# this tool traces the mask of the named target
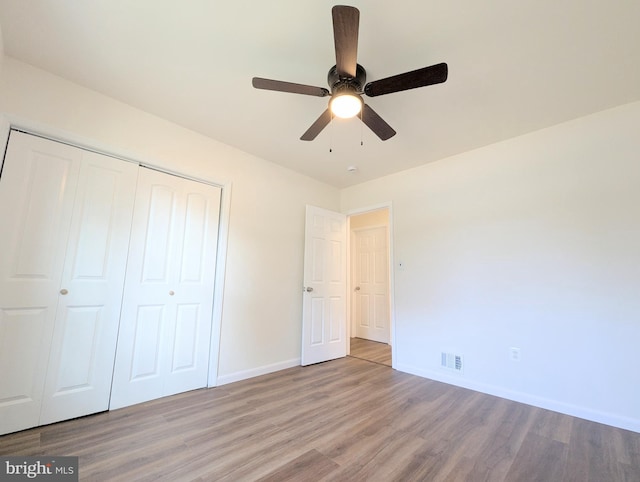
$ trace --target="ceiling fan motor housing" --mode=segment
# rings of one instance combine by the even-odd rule
[[[338,94],[344,90],[347,90],[351,93],[362,93],[366,80],[366,70],[359,64],[356,65],[356,77],[350,77],[340,76],[335,65],[328,71],[328,84],[333,95]]]

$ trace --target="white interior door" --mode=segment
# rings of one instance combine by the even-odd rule
[[[180,392],[206,386],[207,381],[221,189],[216,187],[143,168],[139,176],[129,254],[110,406],[113,409]]]
[[[138,169],[136,164],[84,151],[64,269],[58,306],[44,396],[40,424],[45,424],[106,410],[108,410],[125,272]]]
[[[38,425],[52,336],[75,193],[82,155],[80,150],[15,131],[11,133],[0,180],[0,224],[2,231],[0,238],[0,433],[6,433]]]
[[[347,347],[346,332],[346,275],[347,271],[346,260],[346,215],[311,206],[306,207],[304,270],[302,345],[302,366],[346,356]]]
[[[386,227],[376,227],[355,231],[355,244],[354,289],[353,293],[356,331],[355,336],[366,339],[389,344],[390,338],[389,280],[388,236]]]

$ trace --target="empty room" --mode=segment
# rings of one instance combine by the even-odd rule
[[[228,2],[0,0],[0,480],[67,477],[59,480],[213,480],[640,481],[640,35],[638,2],[416,2]]]

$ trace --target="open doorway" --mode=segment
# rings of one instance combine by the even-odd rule
[[[386,365],[392,366],[391,293],[390,262],[391,258],[390,239],[390,209],[386,207],[355,214],[349,216],[350,261],[349,266],[350,346],[349,354],[351,356]]]

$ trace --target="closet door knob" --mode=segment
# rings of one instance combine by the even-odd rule
[[[60,292],[61,295],[66,295],[68,294],[68,290],[66,289],[61,289]]]
[[[169,293],[170,296],[172,296],[176,293],[172,290],[170,290]]]

